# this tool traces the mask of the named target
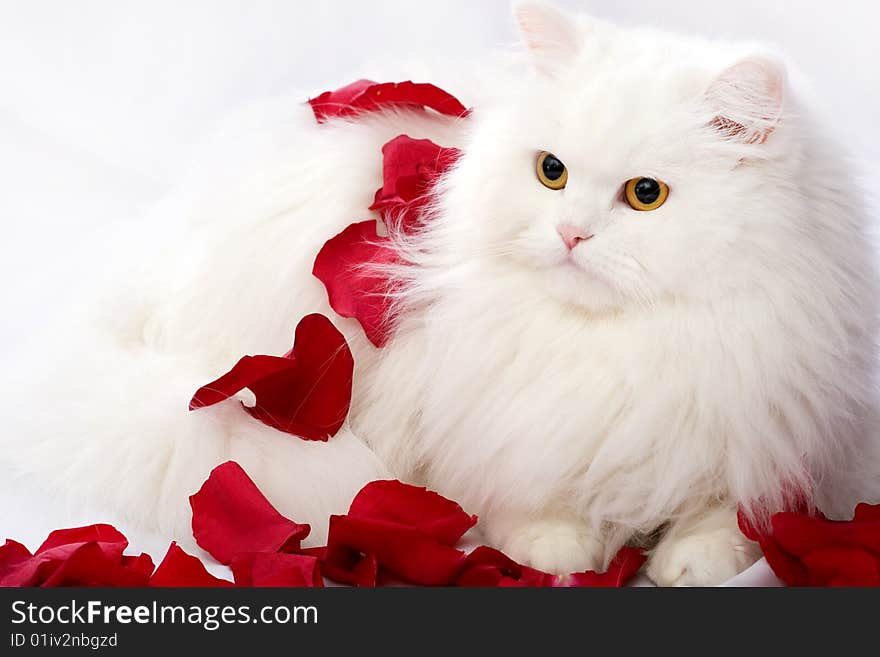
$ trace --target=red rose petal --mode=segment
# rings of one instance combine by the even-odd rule
[[[55,572],[70,559],[85,545],[92,544],[105,556],[107,564],[121,564],[122,553],[128,544],[127,539],[115,528],[106,524],[97,524],[88,526],[54,530],[30,558],[24,558],[23,547],[13,541],[7,551],[15,557],[15,563],[9,563],[5,569],[5,574],[0,581],[4,586],[39,586],[50,580]],[[83,563],[96,552],[91,548],[84,557],[77,557],[77,561],[71,566],[81,573],[92,566]]]
[[[245,356],[240,359],[231,370],[214,381],[202,387],[196,392],[189,405],[190,410],[210,406],[225,400],[257,381],[295,367],[295,362],[291,358],[267,355]]]
[[[15,567],[10,569],[2,581],[0,581],[0,585],[12,587],[28,587],[39,586],[49,578],[76,550],[72,550],[60,558],[54,558],[50,555],[35,556],[29,560],[21,562]]]
[[[772,536],[785,551],[800,558],[824,546],[833,545],[861,547],[880,554],[880,522],[859,520],[843,521],[835,521],[787,512],[773,515],[771,522],[773,527]]]
[[[316,557],[298,554],[272,553],[245,553],[237,556],[230,562],[236,585],[242,586],[273,587],[323,587],[319,561]]]
[[[85,543],[94,542],[98,544],[106,555],[120,560],[123,552],[128,545],[128,541],[124,535],[111,525],[107,524],[95,524],[87,526],[55,530],[50,533],[46,539],[35,552],[35,556],[50,552],[53,556],[58,557],[71,553]]]
[[[768,564],[776,575],[789,586],[807,586],[809,581],[807,570],[799,560],[786,552],[771,538],[763,538],[759,544]]]
[[[880,523],[880,504],[872,505],[865,503],[861,503],[856,506],[853,521],[860,523]]]
[[[833,587],[846,587],[850,588],[857,587],[880,587],[880,577],[875,573],[870,575],[859,574],[855,576],[846,574],[837,576],[828,582],[826,586]]]
[[[368,88],[377,84],[373,81],[366,79],[361,79],[334,91],[325,91],[315,98],[308,101],[311,106],[316,119],[319,123],[324,121],[329,117],[351,116],[357,111],[353,104],[356,99]]]
[[[155,569],[155,565],[149,554],[143,553],[137,556],[122,556],[122,565],[128,569],[140,572],[145,574],[149,577]]]
[[[369,588],[378,586],[378,577],[379,565],[375,555],[358,555],[353,561],[350,557],[344,560],[345,565],[340,565],[340,556],[331,561],[322,562],[323,571],[326,576],[339,583],[357,587]]]
[[[309,534],[310,528],[308,524],[299,524],[281,515],[262,494],[254,483],[237,463],[230,461],[215,467],[198,492],[189,498],[193,513],[192,522],[193,534],[198,544],[221,563],[229,564],[235,556],[242,553],[259,552],[297,551],[302,540]]]
[[[363,586],[376,586],[379,574],[383,572],[407,582],[432,586],[452,584],[465,564],[465,553],[452,547],[477,519],[465,513],[458,504],[424,488],[408,485],[395,480],[369,482],[357,495],[351,505],[348,515],[331,517],[328,545],[321,553],[324,575],[336,581]]]
[[[444,148],[427,139],[414,139],[406,135],[400,135],[385,144],[382,149],[383,157],[383,186],[377,190],[371,210],[380,210],[385,224],[409,234],[415,230],[421,220],[421,213],[431,200],[430,187],[460,158],[460,150],[453,148]]]
[[[641,550],[631,547],[623,547],[614,557],[605,571],[600,573],[589,571],[574,573],[564,576],[558,576],[554,581],[553,586],[558,587],[622,587],[640,569],[646,560],[646,556]]]
[[[413,528],[449,546],[454,545],[466,531],[476,524],[478,517],[469,515],[456,503],[426,488],[409,485],[396,480],[380,480],[366,484],[355,497],[351,504],[348,516],[361,519],[386,521]]]
[[[804,556],[803,564],[809,574],[809,586],[875,586],[880,585],[880,558],[876,555],[863,549],[848,547],[832,546],[818,549]]]
[[[31,560],[32,556],[29,550],[22,544],[8,538],[2,547],[0,545],[0,587],[24,586],[26,576],[24,569]]]
[[[409,80],[397,83],[384,83],[367,86],[352,102],[357,108],[369,111],[394,105],[401,106],[419,106],[432,109],[441,114],[449,116],[458,117],[467,113],[467,109],[452,95],[436,86],[428,83],[414,83]]]
[[[337,433],[345,421],[350,406],[353,364],[353,358],[344,337],[324,315],[312,314],[303,318],[296,327],[294,347],[284,357],[266,356],[245,356],[229,372],[198,390],[190,402],[190,410],[224,401],[247,386],[256,396],[256,406],[245,408],[252,416],[270,426],[309,440],[326,440]]]
[[[521,574],[518,578],[507,576],[501,578],[498,584],[499,587],[554,587],[555,576],[550,574],[527,566],[521,566],[522,569]]]
[[[83,586],[120,587],[142,587],[148,584],[151,575],[135,569],[126,568],[119,559],[107,554],[98,543],[90,542],[81,545],[63,561],[41,585],[43,587]]]
[[[453,584],[465,563],[465,554],[460,550],[454,549],[415,529],[387,521],[373,520],[344,516],[331,516],[326,557],[326,563],[341,568],[345,567],[345,560],[350,560],[353,555],[361,554],[374,556],[380,568],[405,582],[427,586],[441,586]],[[325,568],[325,575],[333,577]]]
[[[828,533],[831,529],[831,523],[804,515],[791,512],[781,512],[773,515],[771,519],[772,530],[771,535],[784,551],[794,556],[801,556],[827,543]]]
[[[233,586],[232,582],[218,578],[210,574],[198,558],[187,553],[178,546],[176,542],[172,542],[165,556],[153,575],[149,580],[149,586],[154,587],[226,587]]]
[[[378,563],[374,555],[365,555],[342,546],[337,545],[328,559],[328,550],[327,546],[312,548],[306,548],[300,551],[302,554],[315,556],[320,562],[322,574],[326,577],[338,583],[359,587],[376,587],[378,583]]]
[[[354,361],[344,337],[326,316],[312,313],[301,320],[296,328],[294,347],[285,357],[294,361],[296,366],[250,385],[257,398],[257,405],[247,411],[265,423],[311,440],[326,440],[337,433],[345,421],[350,406]]]
[[[369,340],[377,347],[382,347],[390,337],[392,321],[388,278],[376,267],[397,262],[398,257],[390,247],[390,240],[377,236],[375,220],[369,220],[348,226],[344,231],[327,241],[318,254],[314,263],[313,274],[324,283],[331,306],[340,316],[357,319]]]
[[[777,576],[790,586],[880,586],[880,506],[861,504],[856,509],[854,517],[851,521],[830,521],[820,514],[792,512],[775,513],[771,518],[769,531],[761,532],[750,526],[740,516],[740,526],[747,537],[758,540],[767,561]]]
[[[456,586],[465,587],[498,587],[503,579],[508,579],[516,581],[522,576],[523,567],[498,550],[487,546],[479,546],[467,555],[465,568],[456,581]]]
[[[430,108],[442,114],[453,116],[461,116],[466,114],[467,110],[456,98],[434,85],[408,81],[397,83],[376,83],[369,80],[359,80],[335,91],[327,91],[308,101],[318,122],[324,122],[327,118],[353,116],[359,113],[374,111],[389,107],[412,109]]]

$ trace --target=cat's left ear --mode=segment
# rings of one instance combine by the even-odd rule
[[[764,143],[774,131],[782,115],[786,75],[782,63],[769,57],[757,56],[741,60],[726,69],[712,82],[706,93],[706,99],[716,115],[712,122],[713,126],[725,139],[747,143]]]
[[[552,73],[577,55],[580,45],[579,33],[574,18],[549,4],[541,2],[517,2],[512,9],[522,40],[533,56],[536,68],[543,73]]]

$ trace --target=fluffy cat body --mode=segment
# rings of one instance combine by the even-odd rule
[[[758,554],[735,528],[738,505],[760,518],[797,498],[817,502],[826,513],[846,517],[857,501],[877,499],[880,464],[874,397],[877,277],[868,223],[841,156],[787,86],[777,65],[746,50],[591,22],[575,25],[552,9],[527,5],[517,11],[535,72],[498,79],[463,122],[407,112],[385,112],[317,126],[307,104],[256,110],[233,125],[249,146],[226,139],[216,158],[235,162],[156,215],[171,223],[150,227],[166,241],[149,250],[121,288],[68,329],[72,347],[5,393],[3,455],[17,471],[78,498],[111,501],[131,516],[188,536],[187,497],[219,461],[236,458],[282,511],[313,524],[317,541],[330,512],[340,512],[364,482],[389,475],[426,484],[478,514],[488,541],[536,567],[563,572],[602,566],[623,542],[666,529],[652,553],[648,574],[662,584],[717,584],[751,563]],[[364,219],[381,175],[380,147],[400,133],[463,149],[462,159],[441,183],[426,231],[397,245],[406,255],[395,336],[381,351],[368,344],[356,322],[333,315],[310,266],[321,245],[351,222]],[[310,312],[325,312],[347,335],[357,363],[350,427],[324,445],[300,441],[256,423],[233,401],[187,414],[186,404],[194,389],[229,368],[242,354],[286,352],[296,320]],[[654,212],[635,212],[620,196],[622,182],[637,176],[653,176],[669,184],[669,201]],[[561,192],[543,187],[535,177],[535,153],[552,150],[568,166],[569,182]],[[573,225],[590,238],[569,249],[560,237],[560,225]],[[40,389],[40,407],[24,400]]]

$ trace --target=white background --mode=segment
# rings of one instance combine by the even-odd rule
[[[0,0],[0,277],[0,308],[0,361],[37,322],[54,322],[63,336],[63,318],[52,311],[69,290],[69,281],[95,272],[94,246],[83,242],[94,228],[136,217],[173,186],[188,151],[224,113],[249,100],[299,89],[307,96],[362,76],[381,80],[415,62],[451,56],[472,59],[475,67],[486,52],[515,41],[508,1],[294,0],[158,0],[134,2],[123,0]],[[699,0],[592,0],[558,0],[561,6],[586,8],[600,17],[706,35],[772,42],[811,78],[837,130],[869,172],[878,172],[880,160],[878,34],[880,3],[864,1]],[[32,541],[44,530],[30,524],[22,529]],[[0,533],[16,532],[4,522]]]

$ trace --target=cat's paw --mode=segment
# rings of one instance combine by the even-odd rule
[[[543,571],[558,574],[566,574],[588,570],[595,570],[602,566],[604,547],[602,543],[591,535],[584,526],[575,522],[555,520],[541,520],[527,523],[516,528],[499,547],[507,555],[518,562]]]
[[[714,586],[722,583],[743,571],[760,557],[760,550],[757,544],[747,539],[735,528],[719,528],[709,531],[693,533],[661,540],[650,556],[647,571],[647,576],[659,586]]]

